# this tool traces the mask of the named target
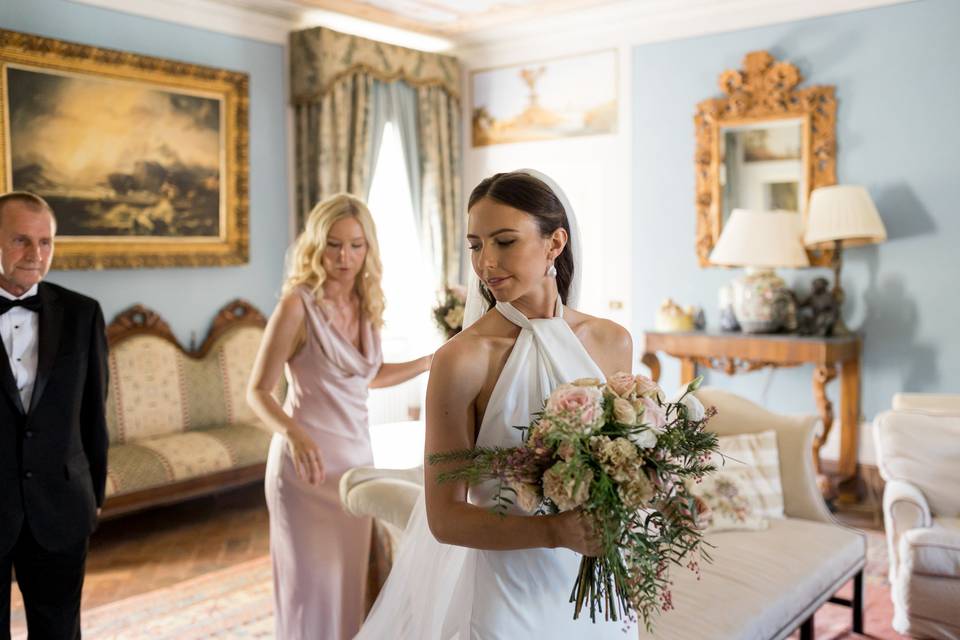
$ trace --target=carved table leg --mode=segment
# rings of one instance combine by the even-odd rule
[[[694,379],[697,375],[697,365],[695,360],[691,358],[681,358],[681,377],[680,384],[681,386],[685,385]]]
[[[860,366],[859,359],[854,359],[841,364],[841,383],[840,408],[841,436],[839,463],[840,501],[853,504],[859,500],[857,482],[858,436],[860,413]]]
[[[814,395],[823,425],[822,433],[816,436],[813,445],[813,463],[819,487],[824,497],[829,499],[833,497],[833,491],[829,480],[821,473],[820,450],[828,436],[833,424],[833,406],[826,393],[826,385],[836,377],[837,371],[834,363],[815,367],[813,377]]]
[[[658,383],[661,373],[661,366],[658,358],[655,353],[645,352],[641,358],[641,362],[650,369],[650,375],[651,379]]]

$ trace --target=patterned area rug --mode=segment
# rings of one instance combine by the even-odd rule
[[[90,639],[157,640],[198,640],[208,638],[273,638],[273,615],[271,563],[269,557],[262,557],[161,589],[83,611],[83,636]],[[867,635],[852,634],[850,609],[828,603],[815,616],[816,636],[817,640],[851,640],[860,639],[895,640],[901,637],[890,628],[892,610],[886,576],[887,569],[885,540],[882,533],[870,531],[868,535],[868,555],[866,572],[865,625]],[[22,611],[14,611],[13,638],[21,640],[27,638]],[[839,595],[850,597],[849,584]]]
[[[270,557],[263,557],[182,582],[172,587],[156,590],[83,611],[82,616],[83,637],[98,640],[197,640],[205,638],[273,638],[273,589]],[[23,640],[27,637],[22,614],[13,621],[13,638]]]

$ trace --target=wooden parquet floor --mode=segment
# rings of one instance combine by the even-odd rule
[[[115,601],[133,595],[173,585],[184,580],[269,554],[268,519],[262,483],[216,495],[103,522],[91,538],[82,604],[84,609]],[[15,611],[21,607],[19,593],[14,589],[12,606]]]

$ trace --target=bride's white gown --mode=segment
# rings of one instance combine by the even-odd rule
[[[389,577],[359,635],[358,639],[453,640],[514,640],[539,637],[556,639],[579,638],[602,639],[623,638],[624,622],[591,622],[588,611],[573,621],[573,605],[568,602],[581,557],[571,550],[538,548],[513,551],[488,551],[442,544],[433,537],[427,525],[423,496],[414,508]],[[605,377],[562,317],[563,307],[558,301],[554,319],[528,319],[511,305],[500,302],[495,309],[522,329],[493,390],[478,435],[477,446],[514,446],[521,443],[521,432],[513,427],[529,425],[532,414],[542,409],[544,400],[557,385],[584,377]],[[469,490],[469,502],[487,508],[492,505],[493,486],[480,485]],[[516,508],[510,511],[517,515],[528,515]]]

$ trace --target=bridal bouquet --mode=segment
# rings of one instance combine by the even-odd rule
[[[582,379],[556,388],[530,426],[523,428],[523,445],[510,448],[478,448],[431,455],[430,464],[458,462],[460,466],[440,475],[440,481],[464,481],[472,485],[492,480],[497,482],[494,509],[503,514],[513,504],[529,513],[548,514],[580,508],[591,521],[603,546],[599,557],[583,557],[571,595],[576,620],[586,606],[594,623],[599,611],[609,620],[640,617],[651,630],[653,613],[672,609],[669,572],[672,565],[684,565],[699,573],[699,559],[710,559],[703,547],[701,530],[706,507],[686,489],[713,469],[708,460],[717,447],[717,436],[704,428],[716,409],[706,410],[692,394],[699,386],[701,377],[689,383],[676,401],[666,402],[659,386],[649,378],[618,372],[605,383],[595,379]]]
[[[441,299],[433,310],[434,321],[447,338],[451,338],[461,331],[463,322],[466,296],[466,291],[464,287],[457,285],[444,287]]]

